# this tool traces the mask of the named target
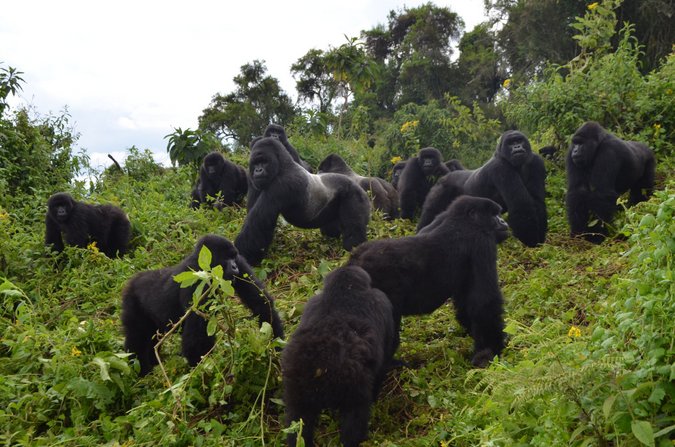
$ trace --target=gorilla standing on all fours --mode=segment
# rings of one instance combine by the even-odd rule
[[[399,180],[399,188],[401,213],[401,217],[412,220],[417,209],[421,209],[427,195],[432,187],[440,177],[451,171],[442,163],[441,154],[436,148],[429,147],[420,150],[419,155],[408,160]]]
[[[367,242],[354,250],[348,264],[360,266],[370,274],[373,286],[383,291],[392,303],[396,328],[400,330],[401,316],[429,314],[451,297],[455,307],[457,320],[474,339],[474,353],[471,361],[474,366],[485,367],[495,355],[499,355],[504,347],[503,297],[499,288],[496,263],[497,244],[508,237],[508,226],[500,217],[501,207],[491,200],[477,197],[461,196],[417,235],[395,239],[385,239]]]
[[[351,179],[341,174],[327,173],[319,175],[311,174],[295,163],[280,141],[274,138],[264,138],[255,143],[251,151],[249,166],[250,181],[248,211],[242,230],[234,241],[240,253],[252,264],[258,264],[265,254],[273,239],[278,216],[281,214],[288,223],[303,228],[320,228],[323,235],[335,237],[342,235],[343,247],[348,250],[365,241],[367,227],[370,217],[370,204],[366,193]]]
[[[372,193],[373,203],[374,208],[383,212],[389,218],[397,218],[399,214],[399,200],[398,193],[394,187],[388,182],[378,177],[366,177],[356,174],[338,154],[330,154],[321,162],[318,168],[319,173],[331,172],[345,175],[353,179],[364,191]]]
[[[273,299],[264,289],[264,285],[254,276],[252,270],[244,258],[238,254],[233,244],[225,238],[217,235],[206,235],[199,240],[192,253],[175,266],[138,273],[130,279],[123,292],[121,317],[126,337],[125,346],[128,351],[135,353],[140,363],[140,376],[147,375],[158,362],[154,352],[155,334],[169,329],[172,322],[177,322],[193,304],[193,293],[197,286],[184,288],[172,278],[177,274],[191,270],[199,270],[198,257],[202,246],[206,246],[212,253],[211,267],[221,266],[223,270],[223,279],[231,280],[233,288],[243,304],[259,319],[260,324],[267,321],[272,327],[274,336],[283,338],[283,325],[274,307]],[[195,366],[214,345],[214,337],[207,334],[207,322],[200,316],[193,312],[184,321],[182,327],[182,352],[191,366]]]
[[[245,169],[228,160],[219,152],[212,152],[206,155],[202,163],[198,182],[192,192],[192,199],[191,208],[198,208],[201,203],[212,203],[214,207],[220,210],[225,206],[241,203],[247,192],[247,179]]]
[[[59,254],[64,248],[64,239],[66,244],[84,248],[91,242],[96,242],[98,249],[110,258],[124,255],[127,251],[131,230],[131,225],[127,216],[121,208],[111,205],[90,205],[74,200],[70,194],[61,192],[52,195],[47,202],[48,208],[45,221],[46,226],[45,239],[45,245],[51,245]]]
[[[618,197],[630,189],[629,206],[648,199],[654,189],[655,161],[652,151],[644,144],[640,142],[622,140],[608,132],[597,122],[586,122],[576,132],[572,138],[572,143],[566,159],[567,181],[568,186],[566,199],[567,215],[572,235],[582,235],[588,240],[594,243],[602,243],[607,233],[605,225],[611,221],[616,210]],[[597,223],[589,227],[589,218],[599,218]]]
[[[377,396],[394,352],[395,330],[391,304],[382,291],[372,288],[369,275],[358,266],[346,266],[333,271],[325,278],[323,291],[309,300],[304,310],[301,321],[283,352],[281,361],[287,425],[302,418],[304,422],[302,436],[307,447],[313,446],[313,431],[322,409],[338,410],[340,418],[340,440],[345,447],[358,446],[367,436],[370,408]],[[288,435],[288,446],[296,446],[296,435]]]
[[[544,242],[547,231],[547,214],[545,202],[545,182],[546,172],[543,160],[532,152],[529,141],[520,131],[507,131],[502,136],[494,156],[479,169],[454,171],[444,177],[433,187],[426,200],[418,226],[418,230],[430,224],[436,215],[447,207],[457,195],[462,193],[474,196],[490,198],[499,204],[504,211],[508,211],[508,222],[515,237],[531,248]]]
[[[407,161],[399,161],[393,166],[392,171],[392,178],[391,183],[394,188],[398,190],[398,184],[400,177],[401,172],[402,172],[405,167]]]
[[[263,137],[270,137],[277,138],[284,146],[291,156],[295,162],[299,164],[309,172],[313,172],[311,166],[306,162],[300,158],[299,154],[296,149],[292,146],[288,140],[285,130],[282,126],[275,124],[271,124],[267,126],[264,132]]]

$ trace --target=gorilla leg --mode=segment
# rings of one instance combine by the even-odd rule
[[[645,167],[643,176],[638,180],[630,191],[629,205],[631,206],[643,201],[646,201],[652,194],[654,185],[655,175],[654,161],[650,160]]]
[[[321,227],[320,230],[323,235],[327,237],[334,238],[336,238],[340,236],[340,225],[338,221],[333,221]]]
[[[588,191],[575,191],[573,192],[568,192],[566,200],[567,204],[567,214],[571,232],[572,235],[579,235],[587,232],[588,228],[588,222],[590,211],[588,201]]]
[[[370,219],[370,205],[366,195],[360,189],[361,195],[359,195],[349,192],[343,195],[340,200],[339,219],[339,226],[343,241],[343,247],[348,251],[367,240],[367,226]]]
[[[158,362],[154,352],[154,344],[153,336],[157,333],[158,329],[151,319],[146,316],[143,311],[137,304],[137,299],[135,295],[130,295],[125,297],[123,304],[122,321],[125,333],[125,349],[135,354],[140,364],[140,375],[144,376],[148,374]]]
[[[301,411],[291,406],[286,406],[286,427],[290,426],[291,423],[301,419],[303,420],[302,436],[306,447],[313,447],[314,445],[313,439],[315,426],[317,422],[319,414],[319,411],[309,408],[304,409]],[[295,447],[297,435],[293,433],[288,435],[287,442],[289,447]]]
[[[205,354],[214,346],[214,337],[207,336],[207,322],[200,316],[193,312],[187,316],[183,323],[182,334],[182,354],[187,360],[189,365],[193,367],[197,365]]]
[[[340,411],[340,440],[345,447],[358,447],[362,441],[367,440],[367,435],[370,403],[365,402],[360,405],[347,411]]]

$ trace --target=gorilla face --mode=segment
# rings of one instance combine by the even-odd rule
[[[197,254],[201,250],[202,246],[206,245],[212,253],[212,266],[221,266],[223,269],[223,279],[232,280],[234,276],[239,274],[239,268],[237,262],[238,252],[235,246],[230,241],[218,236],[212,235],[206,235],[197,244],[195,251]]]
[[[483,228],[484,232],[494,234],[497,244],[508,238],[509,234],[509,226],[501,217],[501,206],[494,202],[488,199],[480,198],[480,201],[474,201],[473,206],[468,211],[469,217],[473,224],[477,227]]]
[[[594,158],[596,150],[604,134],[604,130],[596,122],[588,122],[581,126],[576,132],[572,138],[572,144],[570,150],[573,163],[578,166],[582,167],[591,165]]]
[[[267,126],[267,127],[264,133],[264,137],[270,137],[275,138],[281,141],[283,144],[287,139],[284,128],[281,126],[275,124],[271,124]]]
[[[426,176],[430,176],[434,175],[437,169],[441,163],[441,154],[437,149],[433,148],[425,148],[419,151],[419,163],[424,175]]]
[[[257,189],[266,189],[276,177],[279,171],[279,161],[274,151],[264,150],[265,145],[258,143],[254,146],[250,158],[249,174],[254,185]],[[272,142],[267,139],[268,144]],[[278,141],[276,144],[280,144]],[[281,150],[286,150],[282,148]]]
[[[511,131],[505,133],[502,137],[498,151],[503,156],[514,166],[519,166],[526,162],[532,152],[529,142],[523,134],[517,131]]]
[[[48,201],[48,212],[51,218],[60,223],[66,222],[69,218],[74,205],[74,200],[68,193],[59,193],[52,196]]]
[[[203,162],[205,170],[207,175],[211,178],[221,171],[224,164],[223,156],[220,153],[214,152],[209,154],[205,157]]]

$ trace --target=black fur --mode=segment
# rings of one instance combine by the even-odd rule
[[[629,206],[645,200],[653,193],[655,170],[655,160],[652,151],[644,144],[640,142],[622,140],[608,132],[598,122],[587,122],[578,129],[572,138],[572,143],[566,157],[567,183],[567,192],[566,201],[568,222],[573,236],[582,235],[588,240],[595,243],[601,243],[607,235],[606,224],[611,221],[617,208],[617,197],[630,190]],[[599,219],[596,224],[589,226],[589,219]]]
[[[272,137],[276,138],[281,141],[284,146],[291,156],[295,162],[299,164],[309,172],[312,172],[312,168],[309,164],[300,158],[299,154],[296,149],[292,146],[288,140],[284,127],[276,124],[271,124],[267,126],[264,132],[263,137]]]
[[[430,224],[437,213],[444,209],[460,193],[492,199],[500,205],[504,211],[508,211],[508,222],[514,236],[526,245],[532,247],[544,242],[547,231],[547,214],[545,202],[545,185],[546,171],[542,158],[532,152],[529,141],[520,131],[507,131],[502,136],[494,156],[479,169],[454,171],[444,177],[433,187],[426,200],[418,226],[418,230]]]
[[[406,165],[401,174],[399,182],[399,187],[401,214],[401,218],[413,219],[417,210],[422,208],[425,199],[430,190],[439,178],[451,171],[442,163],[441,154],[436,148],[429,147],[420,150],[418,156],[412,158],[407,161]]]
[[[445,165],[449,170],[451,172],[459,170],[465,170],[465,168],[458,159],[450,159],[444,163]]]
[[[456,200],[428,226],[416,235],[397,239],[385,239],[368,242],[354,250],[348,264],[360,266],[370,274],[373,286],[383,291],[392,303],[396,328],[400,329],[401,317],[405,315],[429,314],[443,304],[451,297],[455,306],[457,320],[474,339],[474,351],[472,362],[475,366],[485,367],[493,357],[500,354],[504,346],[503,300],[498,281],[496,262],[497,244],[508,237],[508,225],[500,218],[501,207],[490,199],[462,196]]]
[[[554,146],[550,145],[546,146],[539,149],[539,153],[542,157],[551,160],[555,160],[559,149]]]
[[[392,178],[391,183],[394,188],[398,190],[398,185],[400,178],[401,173],[405,167],[407,161],[399,161],[393,166],[392,171]]]
[[[127,216],[124,211],[114,205],[90,205],[74,200],[70,194],[61,192],[53,195],[47,201],[48,209],[45,220],[46,229],[45,234],[45,245],[52,245],[53,249],[60,253],[64,248],[64,243],[82,248],[86,248],[92,241],[96,242],[97,248],[106,255],[111,258],[124,255],[127,251],[131,230],[131,225]]]
[[[350,266],[340,268],[330,273],[325,279],[323,292],[311,298],[306,305],[301,321],[282,354],[282,371],[287,425],[302,418],[304,423],[302,435],[306,446],[313,446],[313,431],[322,409],[338,410],[340,418],[340,439],[344,446],[357,446],[367,438],[370,407],[376,398],[394,352],[395,331],[391,304],[382,291],[372,288],[369,275],[360,267]],[[296,435],[288,435],[288,446],[296,446]]]
[[[353,179],[367,192],[372,193],[373,205],[374,209],[380,210],[389,218],[397,218],[399,215],[399,200],[398,193],[394,187],[388,182],[378,177],[366,177],[356,174],[342,158],[336,154],[330,154],[321,162],[318,168],[318,173],[330,172],[343,174]]]
[[[248,198],[248,212],[242,229],[235,242],[241,254],[252,264],[258,264],[263,257],[272,241],[278,217],[280,213],[290,224],[303,228],[320,228],[323,234],[332,237],[342,236],[344,249],[349,250],[366,240],[366,231],[370,216],[370,205],[367,195],[352,179],[340,174],[329,173],[317,175],[309,173],[295,163],[280,141],[274,138],[264,138],[255,143],[251,151],[249,166],[249,174],[251,181]]]
[[[228,160],[219,152],[212,152],[205,157],[200,168],[200,174],[198,182],[192,192],[192,208],[198,208],[201,203],[209,203],[218,209],[235,204],[240,204],[247,192],[247,178],[245,169]]]
[[[172,278],[177,274],[190,270],[199,270],[198,257],[202,246],[206,246],[212,253],[212,268],[218,265],[223,268],[223,278],[232,281],[232,286],[243,304],[259,319],[260,324],[267,322],[271,324],[275,337],[284,337],[282,323],[274,307],[273,298],[264,290],[264,286],[254,275],[252,269],[230,241],[223,237],[214,235],[206,235],[198,241],[193,251],[177,265],[156,270],[140,272],[129,280],[123,292],[121,317],[126,337],[125,346],[128,351],[135,353],[141,365],[140,375],[146,375],[158,363],[154,351],[154,334],[168,330],[172,322],[177,322],[192,305],[195,286],[183,288]],[[206,330],[207,322],[196,313],[191,313],[182,324],[182,352],[191,366],[195,366],[214,345],[214,337],[208,336]]]

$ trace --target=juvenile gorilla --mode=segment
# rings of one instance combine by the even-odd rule
[[[306,446],[313,446],[313,432],[322,409],[338,410],[340,418],[340,440],[345,447],[357,446],[367,438],[368,423],[371,404],[375,401],[394,351],[394,324],[391,304],[382,291],[372,288],[369,275],[360,267],[346,266],[331,272],[325,279],[323,292],[311,298],[306,306],[300,323],[283,352],[281,361],[287,425],[302,418],[304,422],[302,436]],[[288,445],[296,446],[296,435],[288,435]]]
[[[418,226],[418,231],[431,223],[436,215],[447,207],[458,194],[463,193],[469,195],[488,198],[498,203],[504,211],[508,211],[508,222],[515,237],[531,248],[544,242],[547,231],[547,214],[545,202],[545,185],[546,171],[542,158],[532,152],[529,141],[520,131],[507,131],[502,136],[494,156],[478,170],[461,170],[452,172],[444,177],[433,187],[426,200]]]
[[[441,154],[436,148],[429,147],[420,150],[418,156],[412,158],[407,161],[406,165],[401,174],[399,182],[399,188],[401,212],[401,217],[412,220],[417,210],[422,208],[424,202],[427,195],[432,187],[440,177],[451,171],[442,163]]]
[[[473,366],[485,367],[494,356],[500,354],[504,346],[503,298],[499,287],[496,264],[497,244],[508,237],[508,225],[500,218],[501,208],[497,203],[485,198],[462,196],[456,200],[428,226],[416,235],[397,239],[385,239],[368,242],[354,250],[348,264],[360,266],[370,274],[373,286],[383,291],[392,302],[394,319],[398,332],[403,315],[429,314],[451,297],[455,307],[457,320],[474,339]]]
[[[374,208],[381,211],[389,218],[397,218],[399,214],[399,200],[398,193],[394,187],[388,182],[378,177],[366,177],[356,174],[338,154],[329,154],[320,164],[318,170],[319,174],[327,172],[338,173],[348,176],[353,179],[363,190],[372,194]]]
[[[225,159],[221,153],[217,152],[211,152],[204,159],[201,166],[199,179],[197,184],[192,192],[192,208],[198,208],[201,203],[211,203],[216,208],[220,210],[225,206],[241,203],[248,190],[246,173],[245,169]]]
[[[392,171],[392,178],[391,183],[394,188],[398,190],[398,185],[400,178],[401,173],[405,167],[407,161],[399,161],[393,166]]]
[[[611,221],[617,208],[617,197],[630,190],[629,206],[648,199],[653,190],[655,171],[655,160],[652,152],[644,143],[622,140],[608,132],[596,122],[586,122],[576,132],[572,138],[572,143],[566,158],[567,182],[568,186],[566,200],[567,216],[572,236],[581,235],[593,243],[601,243],[607,235],[606,224]],[[599,218],[596,224],[589,226],[589,218]]]
[[[251,151],[249,166],[249,172],[251,181],[248,198],[248,212],[241,231],[234,242],[240,253],[252,264],[258,264],[264,256],[273,239],[278,216],[281,214],[287,222],[301,228],[320,228],[323,235],[331,237],[342,235],[343,248],[349,250],[366,240],[366,231],[370,216],[370,204],[366,193],[351,179],[341,174],[329,173],[317,175],[308,172],[295,163],[280,141],[274,138],[264,138],[255,143]]]
[[[52,245],[54,250],[60,253],[64,248],[64,239],[66,244],[84,248],[91,242],[96,242],[98,249],[110,258],[124,255],[127,251],[131,230],[131,225],[124,211],[114,205],[90,205],[75,200],[67,193],[56,193],[49,198],[47,203],[45,245]]]
[[[277,138],[284,146],[295,162],[299,164],[309,172],[313,172],[311,166],[306,162],[300,158],[299,154],[296,149],[292,146],[288,140],[285,130],[282,126],[275,124],[271,124],[267,126],[264,132],[263,137],[270,137]]]
[[[465,170],[465,168],[458,159],[450,159],[444,163],[447,168],[451,172],[459,170]]]
[[[214,235],[206,235],[198,241],[192,253],[185,258],[177,265],[156,270],[141,272],[130,279],[123,292],[121,317],[125,333],[125,348],[136,355],[140,363],[140,375],[143,376],[150,372],[158,362],[154,352],[154,342],[153,337],[156,333],[168,330],[172,322],[177,322],[192,305],[195,286],[183,288],[172,278],[177,274],[190,270],[199,270],[198,257],[202,246],[206,246],[212,253],[211,267],[222,266],[224,279],[232,280],[232,286],[243,304],[259,319],[260,324],[267,322],[271,324],[274,336],[283,338],[283,325],[274,307],[273,299],[264,289],[264,285],[256,278],[247,262],[237,251],[233,244],[225,238]],[[189,314],[182,324],[182,352],[191,366],[195,366],[214,345],[214,337],[207,335],[207,322],[195,312]]]

